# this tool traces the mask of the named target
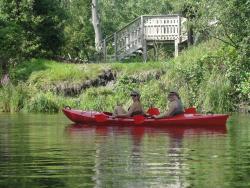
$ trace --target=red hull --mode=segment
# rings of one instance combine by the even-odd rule
[[[188,114],[178,115],[174,117],[162,119],[158,119],[146,118],[143,122],[139,124],[135,124],[134,119],[132,118],[114,118],[108,117],[106,121],[102,122],[97,122],[95,118],[95,115],[101,114],[100,112],[92,111],[85,111],[69,109],[63,109],[64,114],[72,121],[76,123],[86,124],[91,125],[97,125],[95,126],[101,125],[108,126],[106,125],[128,126],[132,125],[139,126],[143,125],[144,126],[224,126],[229,116],[230,115],[220,114],[213,114],[209,115],[197,114]]]

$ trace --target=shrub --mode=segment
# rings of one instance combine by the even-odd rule
[[[17,86],[16,87],[14,86],[10,83],[10,84],[3,86],[0,90],[0,97],[1,99],[0,104],[0,108],[5,112],[17,112],[21,109],[23,108],[25,99],[27,98],[27,93],[26,86],[22,83],[21,83]]]
[[[60,108],[56,101],[55,97],[50,93],[39,93],[34,96],[28,101],[26,101],[25,108],[27,111],[32,112],[58,112]]]

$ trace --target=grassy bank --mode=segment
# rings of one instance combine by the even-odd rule
[[[195,106],[201,111],[225,112],[237,110],[240,103],[247,103],[249,100],[250,87],[249,85],[250,75],[243,66],[238,62],[239,58],[234,50],[215,41],[209,41],[198,46],[189,49],[183,52],[178,58],[165,62],[132,63],[86,64],[68,64],[45,60],[34,59],[23,63],[11,70],[11,78],[13,84],[0,88],[0,107],[2,111],[10,111],[53,112],[58,112],[63,106],[68,105],[77,108],[89,110],[100,110],[111,111],[118,101],[128,107],[130,100],[128,94],[132,88],[136,88],[140,90],[142,95],[142,101],[146,108],[152,104],[162,109],[167,108],[166,93],[170,90],[175,90],[179,91],[185,106]],[[74,84],[81,83],[87,80],[97,78],[99,74],[108,68],[117,75],[116,80],[103,87],[93,87],[82,91],[78,96],[72,97],[68,97],[52,92],[49,88],[63,83]],[[154,76],[160,73],[160,78]],[[235,79],[241,76],[241,79]]]

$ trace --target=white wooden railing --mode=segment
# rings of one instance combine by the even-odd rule
[[[144,16],[144,27],[145,39],[148,40],[168,41],[174,40],[178,40],[182,41],[183,39],[182,38],[184,37],[186,41],[185,35],[186,29],[185,31],[184,23],[187,19],[179,16],[173,16],[175,15],[172,16]]]
[[[187,40],[188,36],[186,24],[187,19],[178,15],[162,15],[158,16],[142,16],[136,19],[112,35],[106,38],[103,43],[103,52],[105,60],[110,56],[118,60],[128,57],[139,50],[143,51],[144,56],[146,56],[147,47],[147,43],[151,41],[170,42],[174,43],[177,48],[175,54],[179,55],[178,54],[178,44],[183,42]]]

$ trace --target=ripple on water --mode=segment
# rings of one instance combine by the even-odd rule
[[[63,116],[57,115],[9,115],[0,117],[0,187],[47,187],[128,187],[235,187],[247,187],[250,183],[250,143],[250,128],[248,128],[249,117],[234,117],[230,124],[228,129],[198,129],[190,128],[186,129],[161,127],[104,127],[69,125],[67,120]],[[235,122],[236,126],[232,126]]]

